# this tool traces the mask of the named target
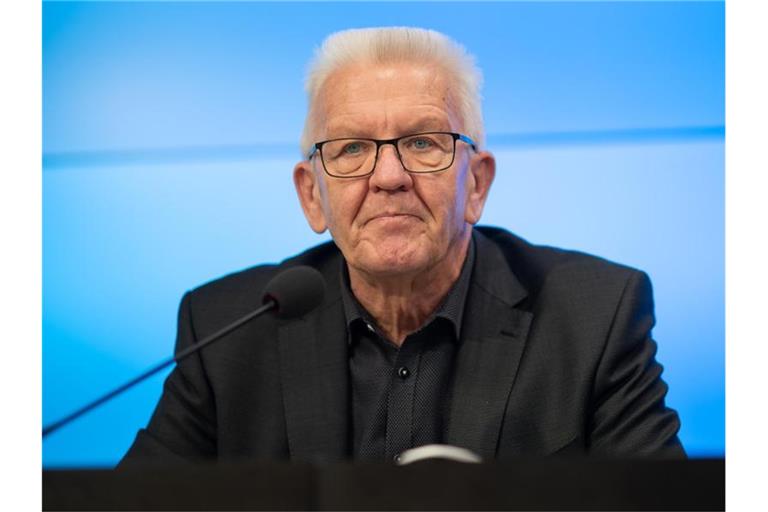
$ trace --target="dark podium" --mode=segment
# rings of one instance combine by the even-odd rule
[[[43,470],[43,510],[725,510],[725,468],[724,459],[658,460],[532,459],[507,463],[474,465],[438,460],[421,461],[407,466],[344,464],[316,465],[288,464],[227,465],[132,468],[117,470]]]

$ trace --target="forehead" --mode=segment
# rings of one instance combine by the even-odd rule
[[[389,64],[359,64],[347,66],[332,73],[325,82],[318,96],[318,127],[322,135],[329,138],[348,135],[378,137],[394,137],[410,131],[449,130],[459,129],[459,120],[453,105],[450,82],[445,71],[433,64],[393,63]]]

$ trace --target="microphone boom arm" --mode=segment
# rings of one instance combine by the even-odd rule
[[[143,373],[86,405],[82,407],[63,418],[44,427],[42,431],[42,438],[46,437],[53,432],[73,421],[84,414],[106,402],[142,381],[166,368],[176,361],[177,363],[193,353],[201,349],[256,317],[276,307],[278,303],[273,299],[269,299],[264,305],[245,316],[226,326],[197,343],[183,350],[153,367]]]

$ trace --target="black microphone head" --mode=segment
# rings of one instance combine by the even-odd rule
[[[271,279],[264,289],[263,298],[263,304],[271,300],[276,301],[276,312],[279,317],[290,318],[301,316],[312,310],[322,302],[325,291],[325,283],[321,274],[312,267],[304,266],[296,266],[284,270]]]

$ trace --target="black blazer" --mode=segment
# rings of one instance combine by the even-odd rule
[[[651,283],[644,273],[585,254],[532,245],[500,228],[475,228],[476,257],[456,361],[446,443],[468,448],[488,459],[508,459],[515,456],[587,453],[616,456],[656,455],[679,456],[685,455],[676,435],[680,424],[676,413],[663,404],[667,387],[660,377],[663,368],[655,361],[656,344],[649,335],[654,322]],[[279,320],[271,316],[260,317],[179,364],[167,378],[161,398],[146,429],[141,429],[121,464],[134,462],[215,459],[286,460],[320,462],[342,460],[350,456],[349,386],[346,330],[339,287],[342,256],[334,244],[326,243],[276,265],[259,266],[219,279],[187,293],[181,301],[176,349],[181,350],[259,306],[264,285],[279,271],[291,265],[309,265],[318,269],[326,279],[327,291],[322,305],[301,319]]]

